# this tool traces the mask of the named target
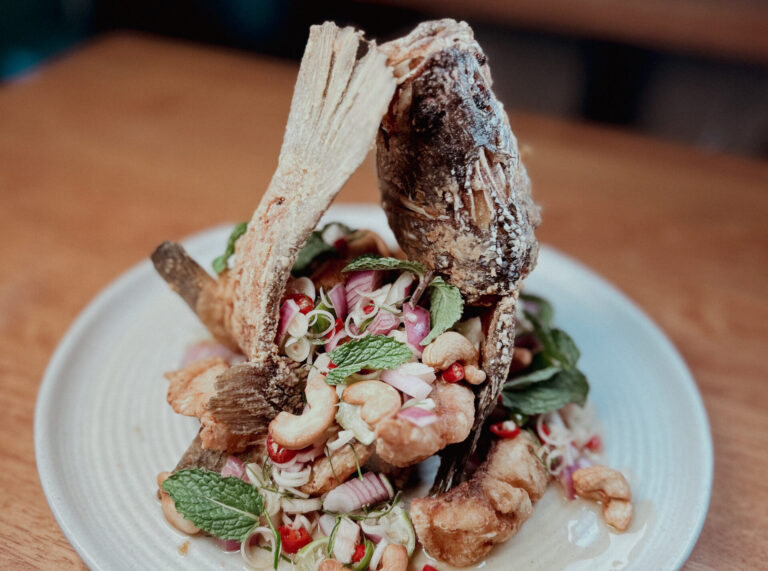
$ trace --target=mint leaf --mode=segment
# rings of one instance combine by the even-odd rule
[[[504,389],[512,389],[519,390],[539,382],[545,381],[551,378],[562,370],[559,366],[546,366],[544,367],[516,377],[512,380],[508,381],[504,384]]]
[[[421,345],[425,346],[431,342],[437,337],[456,323],[461,317],[463,310],[463,301],[460,291],[456,287],[451,285],[444,281],[442,277],[438,276],[433,279],[429,286],[430,296],[430,322],[432,327],[428,335],[421,341]]]
[[[585,403],[589,388],[586,378],[579,370],[562,370],[548,380],[530,385],[527,389],[519,391],[507,390],[502,391],[502,402],[506,408],[525,415],[540,414],[559,409],[569,403],[573,402],[581,406]]]
[[[406,344],[384,335],[374,335],[351,341],[335,348],[330,354],[330,360],[337,367],[329,370],[325,380],[329,384],[335,385],[343,383],[347,377],[363,369],[391,369],[395,368],[411,359],[412,353]]]
[[[551,325],[554,313],[554,309],[549,301],[537,295],[526,293],[521,293],[519,297],[524,302],[523,304],[525,311],[535,314],[541,323],[549,327]]]
[[[533,332],[540,343],[541,349],[534,357],[533,361],[529,367],[507,380],[502,391],[502,403],[511,413],[526,415],[540,414],[556,410],[569,403],[575,403],[581,406],[585,403],[589,389],[587,379],[576,366],[581,354],[573,340],[564,330],[552,327],[553,310],[551,304],[541,297],[526,294],[521,296],[526,306],[524,313],[533,326]]]
[[[552,329],[552,339],[557,350],[557,354],[561,357],[562,361],[568,366],[575,367],[580,357],[580,352],[573,340],[566,332],[560,329]]]
[[[225,253],[214,259],[211,266],[218,275],[227,269],[229,258],[235,253],[235,242],[247,231],[247,222],[241,222],[235,226],[228,239]]]
[[[312,263],[321,256],[336,253],[336,249],[332,246],[327,244],[322,238],[322,231],[313,231],[300,251],[291,271],[294,275],[299,276],[307,274]]]
[[[371,270],[402,270],[409,271],[416,274],[420,277],[424,276],[426,270],[422,264],[417,262],[397,259],[398,258],[376,256],[375,254],[365,254],[355,259],[346,266],[342,271],[345,272]]]
[[[552,329],[547,323],[542,321],[535,315],[526,311],[525,316],[532,324],[535,333],[542,345],[542,353],[554,364],[558,364],[565,368],[575,368],[577,362],[580,356],[580,353],[571,337],[561,329]]]
[[[196,469],[179,470],[162,483],[162,487],[172,498],[179,513],[204,531],[222,539],[243,540],[254,526],[258,525],[260,516],[263,512],[264,500],[256,488],[240,479],[232,477],[222,477],[219,473]]]

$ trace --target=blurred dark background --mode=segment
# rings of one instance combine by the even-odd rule
[[[0,80],[8,83],[35,71],[36,67],[97,35],[116,30],[133,30],[292,59],[300,58],[309,25],[329,19],[363,28],[369,36],[383,41],[403,34],[423,19],[449,16],[468,20],[489,57],[497,93],[507,108],[614,125],[712,150],[768,158],[768,0],[504,0],[332,1],[328,2],[257,0],[0,0]]]

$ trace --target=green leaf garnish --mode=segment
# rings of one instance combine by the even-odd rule
[[[364,369],[392,369],[412,359],[412,353],[406,344],[384,335],[374,335],[351,341],[335,348],[330,354],[330,361],[337,367],[329,370],[325,380],[329,385],[343,384],[347,377]]]
[[[505,382],[502,394],[503,405],[513,414],[529,415],[540,414],[556,410],[569,403],[575,403],[583,407],[589,391],[589,386],[585,375],[577,368],[580,352],[571,337],[561,329],[551,327],[553,312],[551,304],[541,297],[525,294],[524,299],[537,305],[536,311],[524,311],[525,317],[532,324],[534,334],[542,345],[541,351],[535,355],[530,366]]]
[[[585,376],[579,370],[562,370],[546,381],[533,384],[523,390],[517,391],[503,390],[502,397],[504,406],[526,415],[539,414],[556,410],[572,402],[584,406],[589,387]]]
[[[421,263],[412,261],[402,260],[390,257],[383,257],[373,254],[365,254],[351,261],[341,272],[346,272],[372,270],[400,270],[409,271],[423,278],[426,270]]]
[[[504,388],[517,390],[525,388],[536,383],[548,380],[561,371],[561,367],[557,366],[545,366],[539,369],[535,369],[530,372],[514,378],[513,380],[508,381],[504,384]]]
[[[217,275],[226,270],[228,266],[228,261],[235,251],[235,244],[240,237],[247,231],[247,222],[241,222],[235,226],[228,239],[226,249],[224,253],[213,260],[212,266]]]
[[[463,310],[463,301],[460,291],[456,287],[451,285],[444,281],[442,277],[438,276],[433,279],[429,286],[430,296],[430,317],[431,329],[428,335],[420,343],[424,346],[430,343],[441,334],[455,324],[461,317]]]
[[[161,487],[172,497],[178,513],[204,531],[222,539],[229,539],[243,541],[251,530],[257,525],[264,510],[264,499],[255,487],[238,478],[230,477],[222,477],[219,473],[196,469],[185,469],[177,472],[164,481]]]
[[[331,222],[319,229],[312,232],[301,250],[300,250],[291,272],[295,276],[299,276],[308,275],[314,262],[331,255],[338,254],[337,250],[333,245],[329,245],[323,238],[323,234],[330,226],[339,226],[347,236],[354,231],[344,224],[337,222]]]
[[[336,253],[336,249],[331,245],[326,244],[322,237],[321,231],[314,231],[309,236],[306,242],[299,253],[292,269],[292,274],[299,276],[307,274],[312,263],[321,256]]]
[[[537,317],[539,321],[548,327],[551,327],[554,311],[554,310],[550,302],[544,298],[533,294],[525,293],[521,293],[519,297],[525,301],[535,305],[536,309],[533,312]]]

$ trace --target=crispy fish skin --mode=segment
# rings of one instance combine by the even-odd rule
[[[282,411],[299,413],[303,407],[302,392],[303,378],[275,350],[252,361],[231,367],[216,378],[215,391],[208,402],[206,409],[215,422],[210,431],[202,433],[204,447],[221,449],[223,444],[228,451],[240,451],[247,445],[252,444],[266,434],[269,422]],[[225,440],[220,436],[221,430],[228,436]]]
[[[179,243],[166,241],[156,248],[150,257],[157,272],[188,305],[217,341],[231,350],[239,352],[238,344],[231,334],[232,299],[231,284],[226,271],[217,280],[209,275],[186,251]]]
[[[220,356],[191,363],[182,369],[165,374],[169,381],[168,402],[177,413],[199,418],[202,427],[199,435],[202,447],[206,449],[233,452],[240,452],[260,439],[266,433],[269,422],[282,410],[297,412],[303,407],[301,393],[302,377],[281,359],[264,359],[231,367]]]
[[[486,556],[495,544],[505,541],[516,533],[533,512],[533,504],[543,495],[548,483],[548,475],[543,465],[536,455],[537,445],[526,432],[513,439],[502,439],[493,444],[486,460],[478,469],[470,480],[439,496],[411,500],[410,515],[419,540],[427,552],[441,561],[460,567],[471,565]]]
[[[383,205],[399,244],[410,259],[416,259],[459,286],[470,304],[485,302],[488,296],[506,296],[517,290],[519,282],[535,265],[539,247],[533,231],[540,222],[540,214],[531,197],[530,183],[504,109],[491,90],[492,83],[486,58],[467,24],[448,20],[422,23],[408,36],[382,45],[399,83],[388,112],[381,123],[377,139],[377,169]]]
[[[488,62],[468,25],[448,19],[422,23],[409,36],[381,45],[398,80],[398,87],[377,135],[377,168],[383,207],[399,243],[409,258],[422,262],[429,270],[445,275],[451,283],[460,289],[468,305],[490,305],[490,322],[480,364],[488,379],[479,391],[472,439],[446,448],[433,492],[445,491],[462,480],[469,456],[475,448],[484,422],[494,405],[510,367],[513,352],[515,307],[520,282],[535,266],[539,246],[533,232],[540,222],[540,213],[531,196],[530,182],[503,107],[493,94]]]
[[[280,299],[299,251],[342,186],[363,160],[375,138],[376,130],[395,89],[395,79],[386,64],[386,57],[373,42],[362,42],[362,33],[350,28],[339,28],[327,21],[321,26],[312,26],[297,80],[277,169],[236,250],[233,276],[235,287],[233,334],[247,357],[252,360],[273,346],[279,319]],[[358,60],[358,50],[367,45],[367,52]]]
[[[430,493],[434,494],[446,491],[462,481],[466,473],[465,467],[470,456],[477,447],[481,437],[489,435],[484,429],[485,421],[496,405],[503,384],[508,377],[514,348],[514,318],[517,293],[501,299],[493,308],[489,322],[486,342],[482,346],[482,365],[488,379],[477,393],[476,412],[469,438],[447,448],[443,452],[440,466]]]
[[[328,23],[312,27],[298,75],[277,170],[236,249],[234,268],[226,274],[220,290],[216,290],[216,282],[177,245],[162,244],[152,257],[158,272],[177,290],[216,337],[230,348],[242,350],[250,362],[227,370],[218,376],[201,420],[209,419],[200,436],[204,447],[239,451],[264,432],[270,420],[281,410],[297,412],[300,407],[302,378],[280,354],[275,342],[281,300],[299,251],[346,180],[364,159],[375,138],[376,130],[394,91],[395,80],[375,42],[362,41],[362,32]],[[362,47],[368,47],[361,58],[359,52]]]

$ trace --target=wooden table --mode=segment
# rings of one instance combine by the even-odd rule
[[[94,295],[127,268],[141,260],[164,238],[178,238],[221,222],[244,219],[254,209],[275,165],[296,71],[295,64],[121,34],[101,40],[0,91],[0,381],[5,404],[0,433],[0,564],[14,568],[83,567],[49,512],[35,469],[32,428],[35,398],[47,359],[75,316]],[[768,489],[764,481],[768,466],[768,365],[765,360],[768,331],[768,164],[721,156],[595,127],[512,113],[513,128],[529,152],[527,162],[545,218],[539,237],[590,265],[635,299],[669,334],[690,365],[702,391],[711,420],[716,450],[715,482],[709,517],[688,565],[690,569],[759,568],[768,560]],[[339,200],[374,202],[378,196],[371,162],[367,162],[342,192]]]
[[[587,38],[594,38],[647,47],[702,54],[764,64],[768,59],[768,4],[760,0],[626,0],[487,0],[480,2],[468,2],[464,0],[356,0],[363,3],[390,4],[421,12],[435,18],[450,17],[477,22],[481,21]]]

